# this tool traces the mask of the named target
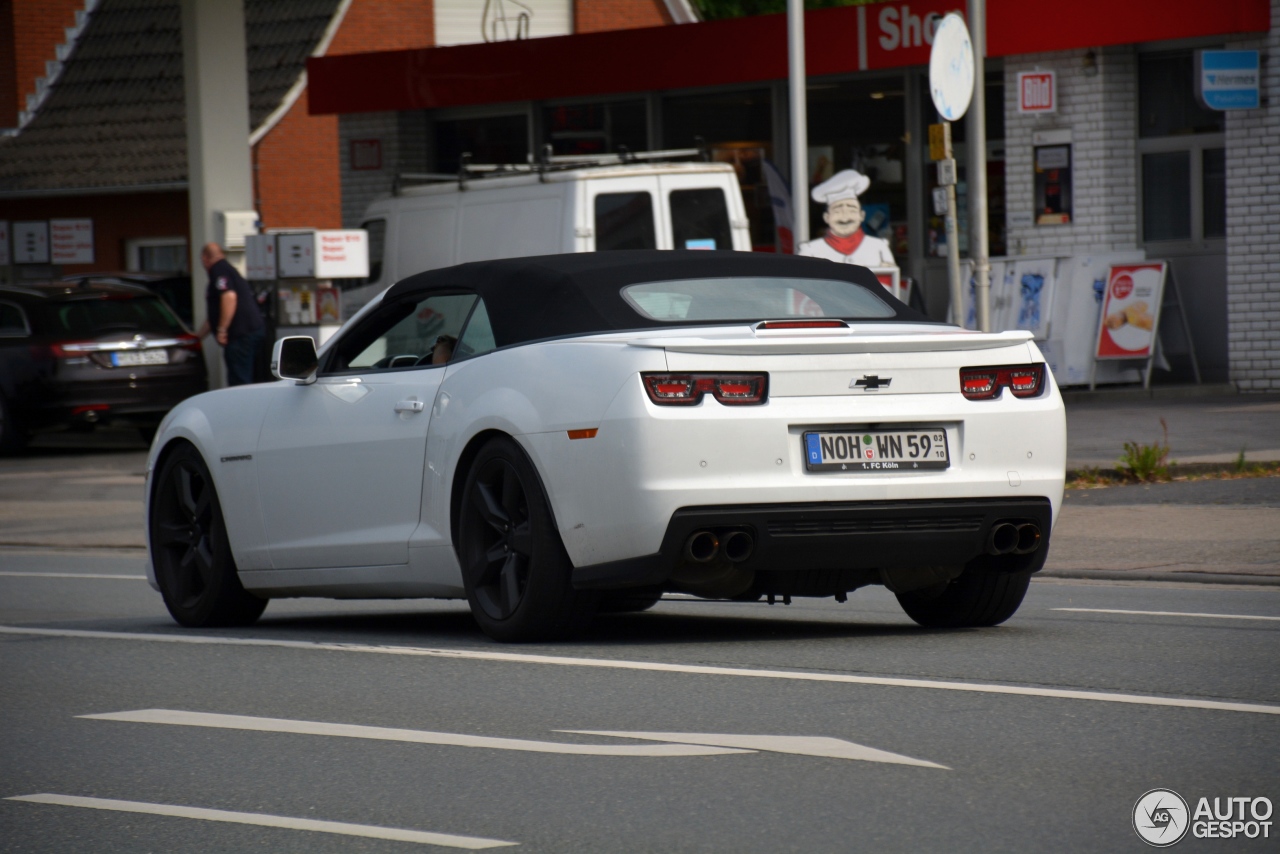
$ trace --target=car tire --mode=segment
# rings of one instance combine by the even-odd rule
[[[921,626],[932,628],[986,627],[998,625],[1009,619],[1018,609],[1028,588],[1032,572],[999,572],[984,568],[971,567],[947,584],[927,589],[896,594],[900,604],[909,617]]]
[[[599,594],[572,588],[572,565],[561,541],[542,484],[532,464],[516,442],[502,436],[483,446],[472,463],[464,488],[459,519],[458,555],[471,612],[482,630],[497,641],[518,642],[569,637],[583,630],[594,613]]]
[[[239,580],[216,490],[207,466],[195,448],[184,444],[168,456],[160,468],[150,507],[149,534],[156,578],[167,608],[175,620],[183,626],[195,628],[248,625],[258,620],[268,601],[246,591]]]
[[[12,404],[0,395],[0,455],[10,455],[18,453],[25,447],[28,438],[25,430],[14,414]]]

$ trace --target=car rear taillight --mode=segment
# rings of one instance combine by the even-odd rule
[[[94,342],[79,342],[72,341],[68,342],[60,342],[51,344],[50,349],[54,356],[61,359],[76,357],[83,357],[89,350],[94,349]]]
[[[1002,389],[1008,387],[1015,397],[1026,398],[1037,396],[1043,388],[1045,364],[1041,363],[1023,365],[983,367],[977,368],[961,368],[960,373],[961,392],[967,398],[973,400],[993,399],[1000,396]]]
[[[201,340],[196,336],[192,334],[184,334],[177,337],[178,347],[185,349],[196,351],[201,351],[202,347]]]
[[[723,405],[752,405],[764,403],[767,397],[768,374],[762,373],[702,374],[671,374],[643,373],[642,380],[651,402],[661,405],[697,405],[707,393]]]

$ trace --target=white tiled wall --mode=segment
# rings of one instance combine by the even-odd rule
[[[1280,0],[1271,0],[1272,29],[1267,37],[1234,41],[1230,47],[1262,50],[1263,106],[1259,109],[1226,113],[1227,224],[1228,244],[1228,328],[1231,377],[1245,391],[1280,391]]]
[[[1005,61],[1006,156],[1006,201],[1010,224],[1021,220],[1025,224],[1008,228],[1010,254],[1039,255],[1070,255],[1084,252],[1131,249],[1138,245],[1136,153],[1137,69],[1133,47],[1097,50],[1092,74],[1086,66],[1086,50],[1015,56]],[[1071,132],[1073,167],[1073,223],[1062,225],[1024,225],[1034,220],[1033,167],[1033,137],[1036,132],[1065,129]],[[1059,111],[1050,115],[1020,115],[1017,111],[1017,73],[1039,69],[1057,71]]]

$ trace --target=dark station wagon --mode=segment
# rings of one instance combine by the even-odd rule
[[[147,439],[169,409],[181,401],[208,388],[201,342],[162,299],[144,287],[85,279],[77,283],[41,283],[0,286],[0,453],[20,450],[32,432],[59,427],[88,430],[101,423],[135,424]]]

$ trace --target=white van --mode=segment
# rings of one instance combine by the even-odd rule
[[[621,249],[718,249],[751,250],[749,225],[735,171],[730,164],[697,162],[689,163],[623,163],[506,174],[407,187],[370,205],[360,227],[369,231],[369,283],[343,294],[344,319],[392,283],[415,273],[471,261],[546,254]]]

